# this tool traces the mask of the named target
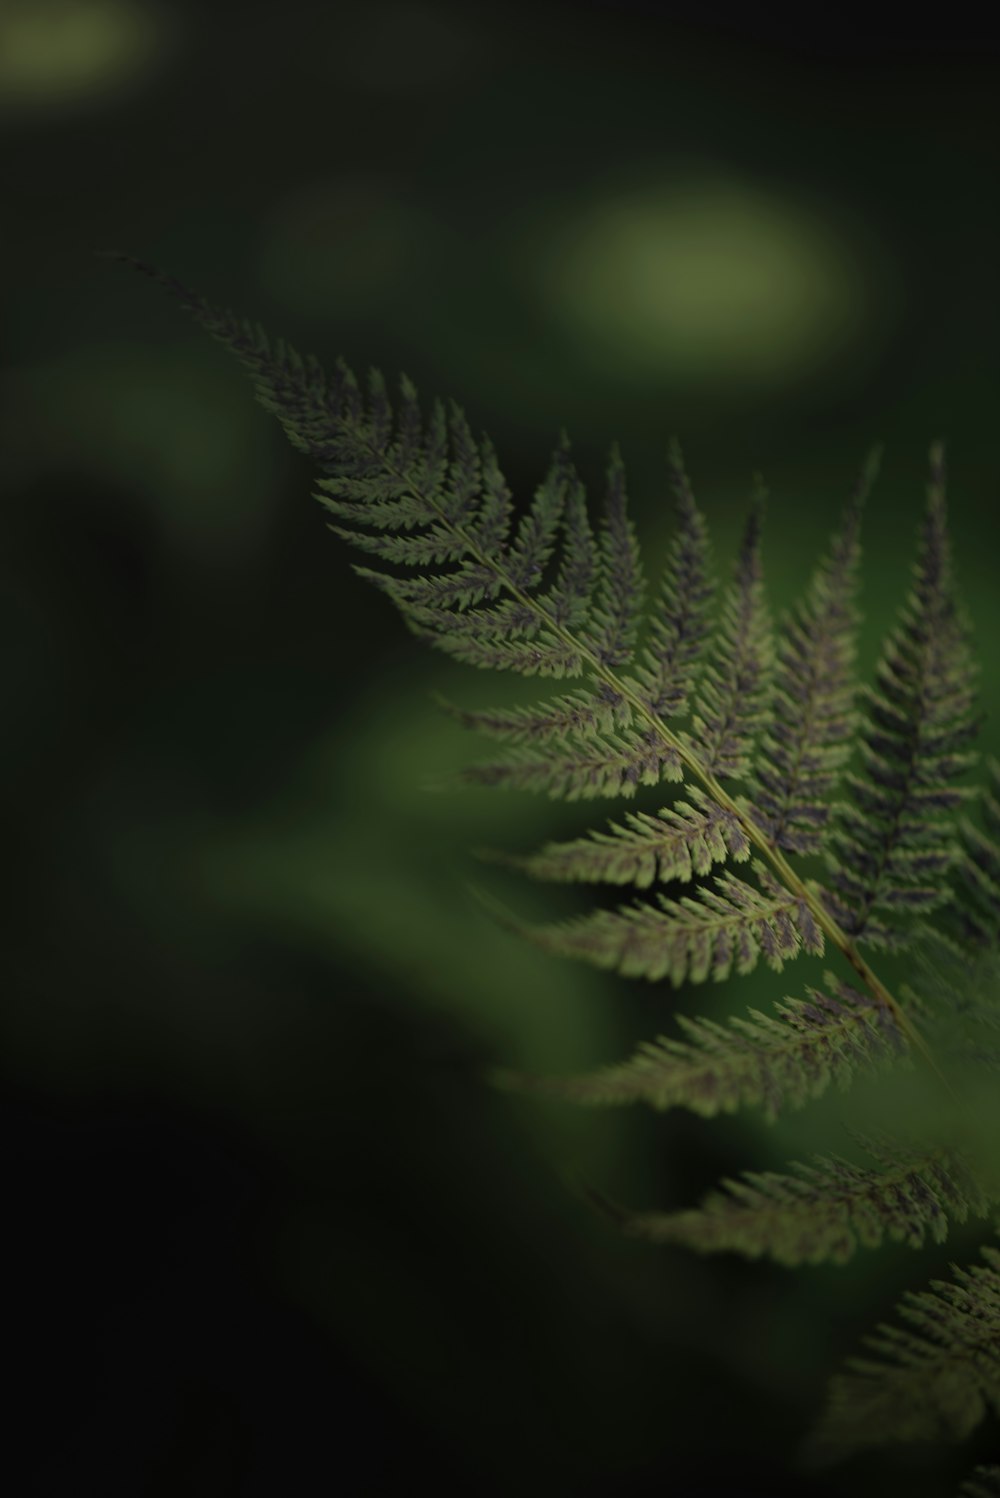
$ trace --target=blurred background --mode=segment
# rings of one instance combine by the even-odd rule
[[[525,850],[621,811],[448,786],[459,768],[487,752],[435,706],[433,692],[476,707],[523,697],[524,686],[463,669],[420,649],[325,528],[308,463],[288,448],[235,365],[150,283],[92,252],[130,251],[320,357],[412,376],[424,397],[453,395],[494,439],[516,497],[530,497],[563,424],[593,494],[617,437],[651,571],[671,538],[665,443],[678,434],[726,576],[756,469],[771,489],[765,559],[776,609],[794,599],[874,439],[887,451],[866,521],[864,672],[906,589],[931,439],[947,439],[959,574],[984,660],[985,748],[997,751],[996,422],[1000,366],[997,52],[960,10],[883,29],[822,7],[784,27],[741,5],[196,3],[192,0],[3,0],[0,10],[2,592],[4,840],[7,850],[2,1152],[7,1229],[6,1355],[14,1386],[2,1461],[17,1493],[242,1495],[437,1492],[516,1494],[946,1494],[991,1447],[988,1430],[964,1447],[864,1457],[822,1479],[796,1476],[792,1454],[821,1404],[827,1375],[906,1289],[974,1255],[979,1223],[920,1253],[892,1246],[842,1269],[786,1270],[625,1242],[586,1206],[584,1182],[636,1207],[691,1206],[719,1177],[848,1147],[839,1095],[780,1121],[598,1113],[492,1093],[481,1080],[488,1064],[568,1072],[620,1059],[682,1012],[737,1013],[822,980],[822,961],[690,993],[627,982],[530,951],[489,921],[467,887],[484,883],[528,917],[556,916],[588,902],[482,868],[476,846]]]

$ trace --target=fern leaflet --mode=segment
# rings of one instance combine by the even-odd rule
[[[774,718],[766,733],[752,777],[750,795],[758,820],[779,847],[797,853],[819,852],[832,808],[830,800],[837,772],[849,753],[848,741],[855,727],[853,672],[858,615],[853,600],[860,554],[860,524],[863,505],[877,474],[882,450],[875,447],[868,458],[844,516],[842,528],[814,574],[806,595],[782,627],[773,700]]]
[[[918,556],[913,568],[914,584],[898,625],[885,645],[877,673],[880,690],[867,689],[868,713],[861,743],[865,775],[847,775],[856,805],[842,807],[828,854],[832,889],[826,901],[841,927],[855,940],[896,951],[910,943],[915,935],[886,917],[929,914],[950,897],[944,877],[958,856],[951,825],[938,814],[953,811],[971,792],[950,783],[976,760],[964,750],[980,726],[973,712],[973,666],[967,642],[967,626],[955,600],[949,542],[945,524],[943,448],[936,443],[931,454],[932,470]]]
[[[876,1247],[887,1237],[919,1248],[928,1236],[938,1243],[946,1238],[949,1218],[962,1223],[972,1214],[986,1216],[992,1199],[961,1156],[940,1146],[906,1147],[901,1142],[866,1140],[865,1148],[878,1167],[865,1169],[838,1158],[817,1158],[812,1165],[792,1163],[793,1176],[775,1172],[745,1173],[741,1181],[726,1181],[696,1209],[671,1213],[615,1211],[626,1235],[657,1243],[682,1245],[703,1252],[735,1251],[752,1258],[767,1255],[786,1266],[827,1261],[846,1263],[859,1247]]]
[[[939,1437],[960,1439],[968,1435],[990,1410],[1000,1414],[1000,1251],[988,1246],[981,1249],[986,1264],[955,1269],[952,1283],[933,1281],[929,1291],[906,1294],[898,1311],[913,1330],[884,1326],[865,1340],[881,1360],[855,1358],[831,1383],[827,1411],[808,1448],[817,1459],[839,1458],[866,1446]]]
[[[642,701],[655,717],[668,717],[685,713],[711,631],[710,607],[715,590],[710,571],[710,545],[705,521],[695,502],[678,441],[672,438],[668,450],[669,476],[676,500],[678,527],[661,584],[657,605],[650,622],[649,639],[635,673]]]
[[[713,876],[716,891],[702,885],[696,898],[686,896],[677,901],[657,894],[656,905],[639,904],[613,911],[599,911],[549,928],[524,928],[524,934],[551,953],[582,958],[596,965],[654,981],[666,977],[674,987],[711,978],[719,982],[734,970],[742,974],[752,971],[762,953],[776,972],[802,951],[821,956],[824,950],[823,934],[806,903],[777,884],[759,861],[753,865],[761,890],[730,873]]]
[[[578,1077],[526,1077],[501,1070],[496,1081],[590,1104],[616,1105],[643,1101],[660,1110],[681,1106],[708,1117],[744,1106],[761,1106],[768,1117],[775,1118],[784,1106],[799,1106],[821,1095],[832,1081],[847,1087],[858,1069],[898,1060],[906,1054],[908,1044],[889,1007],[825,974],[830,995],[809,988],[807,1000],[787,999],[776,1006],[776,1018],[751,1009],[748,1018],[734,1017],[724,1024],[705,1018],[676,1017],[686,1041],[663,1036],[642,1045],[629,1061]]]
[[[694,805],[681,801],[660,809],[656,816],[628,813],[624,824],[609,823],[610,833],[595,831],[588,836],[566,843],[550,843],[534,854],[518,856],[491,851],[482,856],[542,880],[630,884],[642,889],[657,881],[690,882],[694,876],[708,874],[714,865],[730,858],[739,863],[750,858],[751,846],[736,816],[711,801],[698,786],[688,787]]]
[[[772,631],[764,591],[760,549],[764,497],[759,493],[747,522],[712,661],[707,666],[689,740],[693,753],[708,775],[744,778],[749,771],[755,735],[769,717],[769,682],[773,656]]]

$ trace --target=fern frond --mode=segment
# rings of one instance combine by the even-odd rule
[[[566,798],[632,796],[638,786],[683,780],[683,764],[679,750],[666,743],[662,735],[638,718],[632,705],[606,683],[596,678],[594,690],[585,689],[526,707],[509,707],[472,711],[441,703],[462,725],[512,745],[500,758],[475,764],[460,773],[467,783],[546,792],[551,796]]]
[[[938,1243],[947,1237],[949,1217],[963,1223],[970,1214],[985,1216],[992,1201],[963,1157],[942,1147],[912,1148],[895,1141],[861,1141],[878,1168],[862,1168],[842,1159],[816,1157],[813,1164],[792,1163],[793,1174],[745,1172],[741,1181],[726,1181],[696,1209],[671,1213],[627,1212],[621,1218],[621,1228],[629,1236],[656,1243],[682,1245],[703,1252],[735,1251],[753,1259],[765,1255],[786,1266],[827,1261],[844,1264],[859,1247],[876,1247],[887,1237],[919,1249],[928,1236]]]
[[[679,441],[673,437],[668,448],[668,464],[671,484],[675,494],[678,528],[672,542],[650,625],[648,642],[634,674],[643,700],[653,714],[667,718],[686,712],[690,692],[696,680],[704,648],[710,636],[710,606],[715,592],[711,574],[711,552],[705,519],[697,507],[685,469]]]
[[[987,1245],[981,1251],[986,1263],[966,1269],[954,1268],[953,1282],[932,1281],[930,1290],[905,1295],[897,1310],[909,1327],[883,1326],[865,1341],[880,1360],[855,1357],[831,1383],[827,1410],[808,1447],[812,1458],[833,1460],[869,1446],[935,1438],[961,1439],[968,1435],[990,1410],[1000,1413],[1000,1251]]]
[[[483,669],[512,670],[522,675],[561,678],[579,676],[583,672],[584,658],[579,648],[564,641],[550,630],[536,627],[527,618],[518,632],[533,635],[532,639],[521,641],[508,639],[503,615],[495,623],[473,616],[460,629],[427,627],[429,621],[422,617],[417,618],[417,632],[423,640],[466,664]],[[478,631],[479,625],[484,625],[485,639]]]
[[[612,450],[598,535],[563,432],[529,508],[519,518],[489,437],[474,435],[459,405],[436,401],[425,416],[405,376],[392,403],[380,372],[370,371],[364,390],[342,359],[329,374],[253,324],[212,307],[168,276],[120,255],[164,285],[250,372],[258,399],[318,469],[317,494],[334,530],[370,562],[354,569],[393,601],[412,633],[458,661],[583,684],[535,706],[458,713],[463,722],[503,741],[500,757],[467,770],[466,780],[574,798],[628,796],[638,787],[695,778],[685,801],[509,862],[538,878],[635,885],[704,879],[688,893],[525,932],[546,949],[677,986],[821,952],[831,940],[867,993],[826,973],[823,990],[727,1021],[680,1017],[681,1038],[660,1036],[623,1063],[577,1078],[498,1076],[500,1083],[593,1104],[646,1103],[710,1116],[752,1105],[771,1117],[918,1049],[938,1069],[916,1025],[858,951],[861,943],[897,950],[933,929],[924,919],[958,893],[964,908],[937,929],[953,950],[1000,948],[1000,795],[984,799],[985,832],[964,821],[957,844],[949,818],[969,793],[953,784],[975,758],[967,749],[977,729],[966,621],[957,603],[945,519],[943,450],[936,444],[912,587],[865,699],[861,773],[844,777],[850,805],[830,800],[858,717],[852,690],[860,513],[879,458],[872,453],[832,545],[775,646],[759,552],[764,494],[750,513],[717,631],[710,630],[710,543],[674,441],[668,458],[679,520],[641,650],[645,587],[619,450]],[[829,1157],[727,1182],[692,1212],[624,1214],[632,1235],[796,1263],[846,1257],[889,1236],[917,1245],[993,1199],[956,1151],[873,1144],[874,1170]],[[817,1449],[840,1453],[884,1440],[972,1430],[988,1406],[1000,1411],[1000,1251],[984,1249],[987,1262],[902,1303],[909,1330],[884,1328],[872,1344],[882,1362],[859,1361],[835,1383]],[[800,878],[785,853],[826,854],[830,888]],[[756,885],[717,865],[750,859]],[[721,782],[741,778],[749,795],[733,796]]]
[[[942,913],[938,928],[962,950],[982,953],[1000,947],[1000,763],[991,757],[987,762],[989,784],[981,791],[979,799],[984,827],[979,829],[965,816],[959,823],[959,851],[952,871],[955,896]]]
[[[313,458],[320,472],[318,495],[339,533],[358,544],[377,565],[355,569],[393,599],[409,629],[425,642],[471,665],[555,678],[586,677],[595,687],[576,694],[577,725],[564,731],[566,697],[542,707],[533,738],[516,722],[506,758],[473,768],[470,778],[480,783],[527,787],[566,797],[629,795],[637,785],[693,776],[764,854],[795,904],[755,928],[745,911],[735,961],[745,967],[748,938],[778,963],[814,931],[826,930],[862,980],[919,1047],[922,1040],[837,920],[847,895],[837,884],[825,896],[800,880],[745,798],[734,799],[719,780],[752,773],[755,745],[768,725],[773,646],[760,562],[761,492],[750,516],[689,731],[681,731],[653,709],[687,706],[708,636],[708,542],[675,445],[670,459],[681,524],[661,587],[661,614],[652,620],[644,653],[634,660],[643,586],[619,453],[612,451],[600,538],[592,536],[582,489],[563,433],[529,510],[514,524],[511,496],[488,438],[474,439],[460,406],[436,402],[425,420],[411,382],[403,378],[395,410],[377,370],[369,376],[366,395],[341,359],[330,376],[281,341],[271,344],[262,330],[212,307],[171,278],[119,255],[160,282],[250,370],[259,400],[276,415],[293,444]],[[922,603],[935,600],[938,516],[933,511],[915,630],[931,693],[948,665],[928,624],[945,621],[945,610]],[[876,877],[881,903],[898,897],[899,863],[915,851],[903,846],[893,850],[895,886]],[[703,932],[688,942],[687,967],[704,964]],[[868,941],[878,930],[877,900],[862,923]],[[716,951],[708,960],[718,971],[725,967]],[[847,859],[840,881],[855,874]]]
[[[754,736],[768,718],[768,689],[773,658],[773,644],[769,610],[765,599],[760,551],[760,541],[763,518],[763,494],[760,490],[745,527],[732,585],[728,591],[716,647],[701,686],[689,740],[709,776],[745,777],[750,769]]]
[[[573,630],[585,622],[600,566],[600,556],[588,515],[585,489],[569,459],[569,440],[565,430],[561,434],[557,452],[565,462],[566,484],[562,517],[562,556],[556,582],[545,601],[556,624]]]
[[[881,459],[880,446],[870,452],[829,552],[816,569],[804,597],[781,628],[772,703],[773,718],[763,737],[749,789],[756,818],[779,848],[802,854],[818,852],[832,810],[830,799],[839,769],[849,753],[849,739],[856,725],[853,674],[859,616],[853,600],[860,557],[860,524],[863,505],[875,479]]]
[[[625,975],[655,980],[667,977],[674,987],[711,977],[718,982],[728,977],[734,968],[742,975],[753,970],[761,953],[776,972],[802,950],[820,956],[824,949],[823,936],[805,902],[776,884],[757,860],[752,865],[762,887],[761,891],[731,873],[713,876],[716,891],[702,886],[695,897],[685,896],[677,901],[658,894],[655,905],[639,904],[613,911],[600,910],[551,927],[525,928],[524,934],[545,950],[560,955],[582,958],[600,967],[614,969]]]
[[[556,1096],[587,1105],[620,1105],[643,1101],[659,1111],[681,1106],[704,1116],[733,1112],[743,1106],[759,1106],[773,1120],[784,1106],[798,1107],[821,1095],[832,1082],[846,1088],[859,1070],[899,1060],[907,1055],[908,1043],[890,1007],[874,997],[864,995],[827,972],[825,979],[830,995],[809,987],[807,1000],[789,999],[776,1005],[777,1018],[751,1009],[748,1018],[734,1017],[724,1024],[708,1019],[676,1016],[686,1041],[663,1036],[642,1045],[628,1062],[576,1077],[533,1077],[505,1071],[496,1074],[497,1085]]]
[[[977,1069],[1000,1070],[1000,946],[961,948],[936,929],[927,928],[912,955],[917,984],[902,983],[899,990],[909,1012],[921,1005],[921,1024],[940,1058],[959,1063],[971,1082],[976,1082],[976,1074],[966,1071],[970,1064]]]
[[[633,724],[633,710],[620,694],[613,692],[605,683],[597,681],[594,690],[582,690],[525,707],[514,706],[493,709],[467,710],[439,697],[438,702],[464,726],[486,735],[517,744],[532,745],[561,740],[571,735],[583,737],[610,733]]]
[[[591,646],[599,661],[606,665],[617,666],[629,663],[633,655],[641,606],[645,591],[635,528],[627,513],[624,467],[619,449],[614,445],[608,470],[604,518],[600,543],[600,588],[592,611],[588,634]]]
[[[555,548],[571,479],[571,466],[568,456],[568,441],[562,433],[545,480],[537,489],[531,506],[522,518],[507,558],[507,572],[514,586],[529,593],[537,585]]]
[[[695,785],[688,788],[695,805],[680,801],[652,816],[645,813],[627,814],[625,824],[609,823],[610,832],[593,831],[586,837],[563,843],[549,843],[535,853],[523,856],[495,853],[487,854],[492,860],[536,878],[551,881],[601,882],[645,888],[657,880],[689,882],[695,875],[709,874],[713,865],[729,858],[739,862],[749,859],[752,848],[737,817],[714,802]]]
[[[979,728],[974,712],[974,668],[967,642],[968,626],[956,602],[945,511],[943,447],[936,443],[931,451],[931,476],[912,588],[897,625],[886,642],[877,671],[878,690],[866,689],[868,708],[861,744],[865,775],[847,774],[855,805],[842,807],[827,856],[831,871],[827,905],[841,927],[854,940],[896,951],[909,944],[916,930],[913,918],[930,913],[950,897],[945,877],[958,854],[949,822],[939,814],[954,811],[971,792],[951,784],[976,758],[963,750]],[[901,912],[910,917],[910,931],[897,926],[890,918]]]
[[[648,728],[640,731],[623,729],[616,733],[596,734],[578,741],[569,735],[539,749],[515,746],[497,760],[475,764],[461,772],[461,778],[471,784],[544,792],[570,801],[598,797],[631,797],[639,785],[653,786],[663,781],[681,782],[684,768],[679,754]]]

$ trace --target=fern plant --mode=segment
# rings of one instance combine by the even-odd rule
[[[420,640],[469,665],[572,683],[572,688],[509,709],[449,711],[500,747],[466,772],[469,781],[568,799],[629,800],[640,786],[683,785],[683,795],[653,814],[625,810],[605,828],[525,854],[491,855],[535,879],[621,886],[651,895],[549,926],[517,928],[546,950],[675,987],[747,974],[762,960],[777,973],[804,956],[828,958],[821,984],[800,979],[765,1012],[732,1018],[678,1017],[676,1033],[653,1038],[629,1058],[582,1076],[536,1077],[498,1071],[496,1083],[591,1104],[645,1103],[709,1116],[753,1106],[772,1118],[872,1069],[897,1064],[922,1066],[930,1087],[955,1091],[945,1067],[952,1052],[989,1067],[999,1059],[997,987],[990,979],[1000,931],[1000,799],[986,794],[984,828],[959,813],[977,792],[959,781],[976,760],[977,715],[968,623],[956,595],[946,518],[944,446],[934,443],[910,592],[882,649],[873,685],[855,688],[862,513],[880,463],[879,448],[867,456],[836,533],[795,610],[775,625],[765,595],[761,556],[764,496],[760,483],[718,612],[709,537],[675,440],[667,457],[677,525],[663,576],[648,590],[617,448],[608,463],[602,516],[596,532],[565,433],[529,506],[518,513],[488,436],[475,437],[456,403],[423,412],[410,380],[402,379],[395,409],[376,370],[363,390],[342,360],[331,372],[130,256],[116,256],[156,279],[245,366],[260,401],[319,470],[318,495],[335,533],[369,558],[354,569],[388,596]],[[844,1260],[889,1238],[917,1246],[973,1215],[987,1216],[1000,1193],[992,1171],[965,1139],[863,1138],[864,1167],[831,1156],[727,1182],[695,1208],[653,1214],[598,1202],[626,1233],[652,1242],[770,1257],[786,1265]],[[903,1302],[907,1330],[881,1329],[869,1357],[838,1376],[807,1452],[825,1460],[880,1442],[968,1434],[988,1409],[1000,1411],[1000,1252],[987,1246],[983,1262]],[[892,990],[874,964],[910,953],[919,985]],[[979,1468],[966,1485],[969,1494],[998,1491],[996,1469]],[[800,860],[820,857],[826,876],[811,877]]]

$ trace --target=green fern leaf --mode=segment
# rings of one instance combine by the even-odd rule
[[[477,637],[476,625],[485,621],[474,618],[460,630],[443,632],[435,628],[427,628],[425,618],[416,621],[426,626],[419,631],[423,640],[466,664],[485,669],[511,670],[523,675],[556,678],[579,676],[582,672],[584,659],[579,649],[567,644],[551,631],[543,629],[537,632],[537,638],[522,642],[505,638],[505,614],[498,619],[492,638]]]
[[[567,797],[630,795],[637,785],[681,780],[689,771],[766,857],[796,907],[740,934],[737,968],[748,969],[746,942],[755,938],[775,963],[794,950],[793,934],[823,929],[919,1048],[924,1045],[896,1002],[859,956],[853,938],[875,941],[886,934],[881,908],[926,909],[934,897],[925,880],[951,853],[928,847],[941,830],[925,815],[946,801],[936,779],[954,771],[957,742],[968,729],[957,615],[951,606],[940,478],[934,479],[913,604],[885,660],[867,752],[875,790],[858,783],[862,814],[845,812],[831,890],[824,892],[798,878],[749,799],[733,800],[719,780],[754,775],[754,759],[775,710],[769,686],[774,652],[760,560],[763,490],[751,512],[690,727],[683,732],[652,711],[651,703],[687,704],[707,638],[708,546],[675,443],[670,458],[681,526],[661,586],[662,613],[652,621],[643,656],[634,658],[643,586],[619,453],[612,453],[600,540],[595,543],[564,434],[531,506],[514,528],[511,498],[488,439],[475,440],[459,406],[436,403],[424,421],[411,383],[404,378],[395,412],[377,370],[368,379],[367,398],[342,360],[330,376],[280,341],[272,346],[261,329],[212,307],[170,278],[132,261],[163,284],[250,370],[258,397],[320,469],[319,498],[336,517],[335,527],[382,565],[355,569],[389,595],[416,636],[468,664],[548,677],[588,677],[594,689],[572,694],[574,726],[567,729],[567,696],[541,707],[526,735],[527,718],[506,721],[511,744],[504,759],[472,768],[470,778],[482,784],[521,786]],[[876,763],[896,735],[910,769],[884,776]],[[787,830],[810,818],[809,803],[785,785]],[[802,764],[813,770],[838,747],[817,733]],[[690,938],[686,966],[705,964],[703,930]],[[812,649],[837,625],[825,615]],[[821,583],[814,588],[814,612],[829,602]],[[544,588],[550,562],[558,556],[556,581]],[[790,684],[794,651],[784,659],[784,681]],[[840,582],[826,590],[843,606]],[[825,729],[836,740],[840,722],[834,717]],[[728,970],[716,951],[707,966]],[[673,956],[660,968],[678,972]]]
[[[631,726],[633,721],[633,711],[620,695],[612,693],[603,683],[599,683],[594,691],[582,690],[526,707],[518,706],[470,711],[438,697],[440,704],[464,726],[486,735],[513,743],[526,745],[565,741],[568,736],[606,735]]]
[[[769,1119],[775,1118],[784,1106],[800,1106],[821,1095],[833,1081],[845,1088],[859,1069],[899,1060],[907,1055],[908,1044],[889,1006],[859,992],[827,973],[824,978],[831,995],[809,988],[807,1000],[788,999],[776,1006],[777,1018],[751,1010],[748,1018],[734,1017],[725,1024],[702,1018],[676,1017],[686,1041],[663,1036],[642,1045],[628,1062],[576,1077],[531,1077],[504,1070],[496,1074],[497,1085],[565,1098],[587,1105],[619,1105],[643,1101],[659,1111],[681,1106],[706,1117],[734,1111],[743,1106],[761,1106]]]
[[[962,949],[936,930],[924,932],[913,954],[918,987],[902,983],[899,990],[910,1012],[920,1007],[922,1027],[932,1040],[937,1054],[946,1061],[960,1064],[959,1076],[975,1082],[975,1070],[969,1074],[968,1068],[1000,1071],[1000,946]]]
[[[639,785],[655,785],[663,781],[681,781],[684,773],[680,755],[652,732],[623,729],[619,732],[593,736],[577,741],[571,735],[537,750],[515,745],[503,758],[474,765],[462,772],[462,779],[471,784],[544,792],[569,801],[599,797],[632,797]]]
[[[968,817],[961,818],[959,824],[959,850],[953,869],[954,897],[945,908],[938,923],[939,932],[961,951],[985,952],[1000,947],[1000,763],[991,758],[987,762],[989,785],[981,791],[979,799],[984,828],[977,828]]]
[[[955,1268],[952,1283],[933,1281],[930,1290],[906,1295],[898,1310],[910,1329],[884,1326],[866,1341],[880,1360],[855,1358],[831,1383],[828,1406],[820,1426],[809,1443],[808,1452],[816,1460],[833,1460],[869,1446],[936,1438],[962,1439],[970,1433],[990,1410],[1000,1414],[1000,1251],[990,1247],[981,1249],[986,1263],[967,1269]]]
[[[393,404],[378,370],[362,386],[342,360],[328,373],[255,325],[210,306],[171,278],[131,260],[165,287],[249,370],[259,400],[318,469],[317,494],[334,530],[371,564],[354,568],[393,601],[411,632],[440,651],[474,666],[577,682],[569,692],[527,706],[455,712],[464,724],[502,741],[497,759],[472,766],[466,780],[573,799],[632,796],[637,787],[687,780],[684,800],[523,857],[492,855],[538,878],[648,887],[656,880],[702,881],[686,893],[527,932],[546,949],[673,985],[748,972],[763,958],[777,971],[794,956],[836,946],[861,989],[826,973],[824,989],[730,1021],[680,1017],[681,1038],[658,1037],[622,1064],[573,1078],[497,1077],[504,1084],[593,1104],[647,1103],[711,1116],[751,1105],[773,1118],[872,1067],[930,1055],[916,1022],[935,1015],[913,992],[906,1012],[860,953],[860,944],[897,950],[922,937],[958,959],[1000,952],[1000,766],[983,804],[984,831],[953,816],[969,793],[954,783],[975,758],[967,749],[977,729],[967,625],[956,599],[945,518],[943,450],[936,445],[912,588],[859,715],[852,694],[860,513],[878,461],[870,455],[838,533],[775,645],[761,567],[762,491],[747,523],[718,626],[713,629],[710,544],[675,440],[668,455],[678,521],[651,618],[643,619],[645,587],[620,452],[612,450],[598,535],[563,432],[529,508],[518,516],[489,437],[475,437],[460,407],[436,401],[425,416],[406,377]],[[887,1236],[915,1244],[984,1207],[990,1195],[955,1152],[872,1145],[875,1170],[829,1158],[728,1182],[693,1212],[624,1214],[624,1227],[636,1236],[799,1263],[848,1255]],[[883,1361],[861,1363],[836,1383],[816,1448],[829,1452],[939,1431],[961,1435],[1000,1402],[1000,1254],[988,1248],[983,1266],[903,1303],[912,1331],[884,1330],[874,1344]],[[801,879],[785,855],[824,853],[829,888]],[[845,804],[832,801],[853,731],[861,721],[861,772],[844,775]],[[953,1007],[974,1005],[962,977],[943,983]],[[755,885],[724,866],[749,860]],[[740,778],[747,794],[733,796],[721,782]]]
[[[863,1141],[877,1168],[861,1168],[842,1159],[817,1157],[811,1166],[793,1161],[794,1176],[775,1172],[745,1173],[740,1181],[723,1181],[723,1189],[709,1195],[698,1209],[671,1213],[631,1212],[621,1213],[620,1224],[626,1235],[657,1243],[683,1245],[701,1252],[735,1251],[753,1259],[765,1255],[787,1266],[828,1261],[844,1264],[859,1247],[877,1247],[886,1237],[919,1248],[928,1236],[940,1243],[947,1235],[949,1218],[963,1223],[970,1214],[986,1216],[992,1200],[961,1156],[942,1147],[909,1148],[896,1141]]]
[[[483,856],[542,880],[631,884],[643,889],[657,880],[689,882],[694,876],[710,873],[712,866],[729,858],[741,863],[750,857],[751,845],[735,815],[715,803],[695,785],[688,789],[695,805],[680,801],[652,816],[645,813],[628,814],[624,825],[609,822],[610,833],[594,831],[587,837],[564,843],[550,843],[534,854],[520,856],[491,852]]]
[[[668,464],[671,483],[675,495],[678,523],[650,625],[648,641],[634,675],[641,699],[655,716],[672,717],[687,712],[689,694],[696,681],[704,649],[710,636],[710,607],[715,589],[711,576],[711,550],[705,521],[695,502],[678,440],[672,437],[668,450]]]
[[[557,451],[557,461],[563,465],[565,490],[562,518],[562,558],[555,586],[545,599],[546,605],[557,625],[575,629],[584,624],[588,616],[590,602],[600,569],[601,557],[593,535],[588,515],[585,490],[569,459],[569,438],[563,431]],[[624,522],[623,508],[618,520]]]
[[[805,597],[782,625],[772,706],[773,720],[764,736],[750,784],[750,796],[757,818],[778,847],[801,854],[818,852],[832,809],[830,801],[838,770],[849,753],[849,739],[855,727],[853,671],[858,614],[853,601],[860,555],[859,537],[862,508],[876,476],[881,458],[880,446],[870,452],[829,553],[815,571]]]
[[[917,931],[913,918],[933,911],[950,897],[945,877],[958,855],[950,822],[939,815],[953,811],[971,792],[951,784],[976,758],[963,750],[980,726],[974,713],[973,666],[967,642],[968,626],[956,602],[945,513],[943,449],[939,443],[931,449],[931,477],[912,589],[897,627],[887,641],[877,670],[879,690],[867,690],[868,712],[861,743],[865,776],[847,774],[855,805],[842,807],[827,857],[832,872],[826,904],[844,931],[854,940],[895,951],[911,943]],[[901,913],[909,917],[909,928],[898,926],[891,918]]]
[[[555,548],[563,516],[570,476],[566,443],[564,438],[556,449],[547,478],[536,491],[532,505],[520,522],[516,536],[508,554],[508,574],[515,587],[530,592],[540,579]]]
[[[768,718],[768,689],[773,658],[773,643],[769,612],[765,599],[759,544],[763,519],[763,495],[760,491],[746,526],[732,584],[727,595],[717,647],[704,676],[689,741],[710,776],[743,777],[749,773],[754,736]]]
[[[612,666],[627,664],[633,656],[644,589],[637,537],[627,511],[624,468],[619,449],[615,444],[608,469],[604,519],[600,543],[600,587],[592,612],[588,633],[591,647],[601,663]]]
[[[763,865],[755,861],[753,868],[763,889],[759,890],[731,873],[714,876],[715,891],[703,886],[694,897],[686,896],[677,901],[658,894],[655,905],[640,904],[613,911],[600,910],[555,926],[524,929],[524,934],[545,950],[560,955],[578,957],[629,976],[655,980],[666,977],[674,987],[711,978],[721,982],[735,969],[742,974],[752,971],[761,953],[776,972],[803,950],[820,956],[824,949],[823,936],[805,903],[773,882]]]

